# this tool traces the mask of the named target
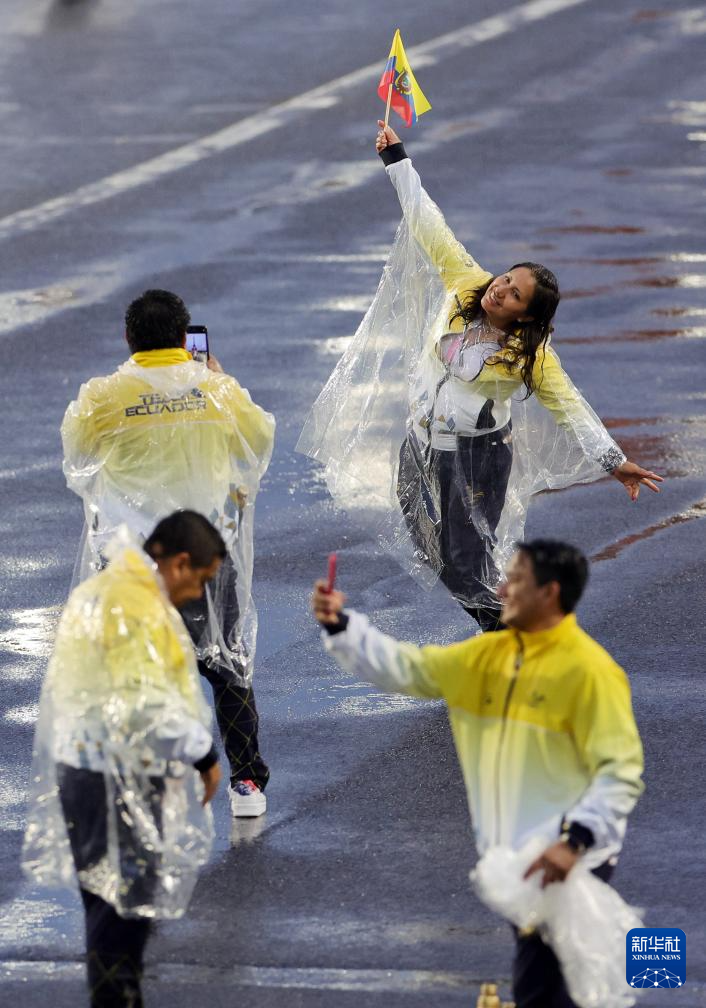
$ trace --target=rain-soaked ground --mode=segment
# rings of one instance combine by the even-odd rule
[[[67,402],[87,377],[111,371],[125,356],[121,319],[125,305],[145,287],[164,286],[182,293],[196,321],[208,324],[215,353],[278,419],[277,447],[258,507],[256,583],[260,622],[257,680],[264,752],[271,763],[270,810],[262,820],[230,824],[224,792],[215,801],[218,841],[185,921],[162,926],[149,947],[146,988],[149,1006],[471,1006],[480,980],[508,982],[511,942],[507,927],[480,906],[466,884],[473,855],[467,811],[444,715],[440,706],[384,697],[338,673],[325,658],[306,611],[308,590],[331,548],[340,551],[340,582],[354,604],[397,635],[420,641],[459,639],[470,626],[441,590],[427,595],[331,507],[315,466],[292,452],[304,416],[370,301],[399,215],[395,196],[371,148],[380,104],[374,90],[395,26],[409,45],[425,47],[412,64],[434,107],[407,140],[414,162],[457,233],[491,270],[532,257],[558,272],[564,293],[554,342],[564,364],[630,457],[668,476],[662,493],[632,504],[612,479],[537,499],[528,531],[569,538],[595,560],[581,621],[629,671],[647,758],[646,791],[632,819],[616,885],[656,925],[684,928],[688,944],[687,987],[649,996],[650,1005],[706,1005],[703,812],[704,626],[706,255],[706,93],[703,74],[706,7],[688,0],[559,0],[410,3],[214,0],[204,5],[178,0],[2,0],[0,44],[0,217],[3,450],[0,472],[2,547],[0,827],[0,994],[29,1006],[82,1004],[82,922],[75,896],[40,891],[23,881],[17,866],[37,697],[55,623],[69,586],[82,516],[61,475],[58,426]]]

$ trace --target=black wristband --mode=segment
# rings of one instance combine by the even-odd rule
[[[386,168],[407,158],[408,156],[405,151],[402,141],[388,146],[379,152],[379,154]]]
[[[213,744],[207,754],[199,760],[194,763],[194,767],[199,773],[203,773],[209,770],[212,766],[218,762],[218,755],[214,745]]]
[[[566,819],[562,824],[561,829],[561,836],[570,847],[579,854],[595,845],[595,838],[593,832],[587,827],[575,821],[569,823]]]
[[[323,626],[329,635],[334,635],[342,632],[346,630],[349,620],[348,614],[341,612],[338,617],[338,622],[334,624],[323,624]]]

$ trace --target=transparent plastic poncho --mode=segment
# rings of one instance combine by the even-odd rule
[[[193,764],[209,753],[211,713],[202,692],[191,640],[178,613],[170,604],[153,563],[123,529],[105,570],[77,586],[68,600],[58,628],[55,648],[43,686],[35,735],[27,824],[22,861],[26,875],[40,884],[57,887],[79,887],[101,897],[125,917],[176,918],[185,911],[200,867],[208,859],[213,835],[211,810],[202,806],[203,785]]]
[[[232,377],[210,371],[204,363],[192,360],[185,351],[175,351],[185,359],[168,366],[142,366],[131,358],[111,376],[91,379],[68,408],[62,426],[64,469],[69,487],[83,499],[86,527],[75,580],[81,580],[103,567],[105,546],[122,522],[144,541],[159,520],[178,509],[193,509],[208,518],[225,539],[228,554],[215,581],[208,585],[202,602],[187,606],[183,613],[200,659],[224,677],[246,687],[252,680],[258,619],[252,597],[254,504],[261,479],[270,460],[274,433],[274,418],[256,405]]]
[[[466,608],[498,606],[493,593],[515,541],[522,537],[528,502],[539,491],[597,479],[626,458],[568,377],[551,347],[537,360],[537,392],[528,398],[519,372],[504,363],[497,333],[481,318],[468,327],[450,317],[468,294],[485,286],[492,278],[454,238],[441,213],[424,190],[408,158],[387,168],[403,207],[402,219],[375,297],[353,339],[312,408],[296,448],[325,465],[326,484],[337,505],[372,530],[380,545],[394,552],[414,576],[427,586],[439,577]]]
[[[636,1004],[636,992],[626,984],[626,935],[631,929],[644,926],[638,912],[626,904],[615,890],[591,873],[580,861],[573,867],[564,881],[541,888],[542,872],[536,872],[528,879],[523,878],[525,871],[547,845],[542,841],[534,840],[518,851],[503,847],[489,848],[471,873],[471,882],[480,899],[491,909],[521,929],[534,928],[552,949],[559,960],[563,977],[572,1000],[581,1008],[628,1008]]]

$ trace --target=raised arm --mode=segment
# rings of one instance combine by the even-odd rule
[[[416,240],[438,272],[446,288],[454,293],[477,289],[492,279],[492,275],[478,265],[453,234],[439,209],[422,187],[420,177],[413,167],[396,133],[379,120],[380,130],[376,142],[376,147],[385,165],[387,172],[397,191],[405,218]]]
[[[662,477],[628,460],[618,445],[611,437],[601,421],[563,370],[559,358],[551,348],[547,348],[543,354],[538,355],[533,374],[533,382],[537,398],[553,415],[558,425],[571,432],[580,446],[584,455],[624,484],[631,500],[637,500],[641,484],[655,492],[659,492],[658,483],[663,481]]]
[[[327,650],[343,670],[377,686],[383,691],[430,699],[440,699],[443,695],[434,675],[433,663],[428,659],[427,650],[394,639],[377,630],[364,615],[354,611],[343,611],[345,598],[340,591],[327,591],[325,581],[318,581],[312,596],[313,614],[325,629],[324,644]]]

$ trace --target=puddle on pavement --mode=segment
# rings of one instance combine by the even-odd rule
[[[673,11],[661,9],[662,10],[656,10],[646,9],[634,13],[632,18],[633,22],[638,23],[667,18],[673,15]]]
[[[706,500],[702,500],[676,515],[667,518],[638,532],[630,534],[591,556],[591,562],[598,562],[615,558],[627,547],[650,538],[662,530],[700,518],[706,518]]]
[[[583,289],[571,289],[566,291],[562,291],[561,296],[563,301],[601,296],[614,290],[614,286],[604,286],[600,287]]]
[[[678,287],[696,289],[700,289],[706,287],[706,274],[684,274],[680,276],[667,276],[637,277],[632,279],[630,283],[635,286],[653,288],[665,288]]]
[[[616,235],[623,234],[628,235],[645,233],[645,229],[639,226],[625,225],[600,225],[576,224],[539,229],[541,234],[566,234],[589,235]]]
[[[347,296],[330,299],[313,305],[302,305],[302,310],[308,311],[333,311],[356,312],[364,313],[369,308],[371,299],[369,293],[364,295],[354,296]]]
[[[54,947],[58,941],[63,949],[67,945],[72,949],[80,949],[83,931],[78,893],[57,890],[52,899],[32,893],[28,896],[12,899],[3,905],[3,914],[0,920],[0,949],[6,949],[27,946],[35,948],[41,943],[48,943]]]
[[[575,258],[563,260],[566,264],[579,265],[633,266],[652,265],[668,261],[668,257],[664,256],[652,256],[646,257],[591,257]]]
[[[5,614],[5,618],[10,624],[9,628],[0,633],[0,648],[12,653],[40,658],[47,658],[52,652],[56,627],[62,610],[60,606],[9,611]]]
[[[612,333],[593,334],[584,336],[578,336],[562,335],[561,344],[583,345],[590,344],[610,344],[624,342],[653,342],[668,339],[678,338],[689,339],[701,339],[706,338],[706,327],[698,327],[694,326],[677,329],[631,330]]]
[[[315,348],[317,353],[327,356],[341,356],[349,347],[353,338],[351,334],[345,336],[331,337],[315,344]]]
[[[620,418],[622,417],[604,418],[603,422],[607,429],[616,432],[615,436],[628,457],[634,459],[647,468],[654,467],[664,478],[677,478],[689,475],[698,471],[694,463],[683,449],[678,436],[673,433],[648,433],[644,430],[631,433],[631,428],[653,428],[659,424],[680,425],[689,421],[678,418],[666,418],[657,416],[652,417]]]
[[[230,848],[237,847],[247,846],[253,843],[264,834],[268,826],[272,826],[272,820],[268,818],[266,814],[261,816],[250,818],[235,818],[231,820],[229,838]]]
[[[34,725],[37,719],[38,713],[38,704],[34,703],[24,705],[10,708],[3,714],[3,721],[13,724],[22,725]],[[2,789],[0,786],[0,795],[2,795]]]
[[[706,308],[696,307],[671,307],[667,308],[654,308],[650,310],[651,314],[664,317],[706,317]]]
[[[629,458],[639,460],[640,464],[649,468],[653,466],[675,468],[679,470],[680,475],[685,475],[693,469],[689,461],[680,450],[678,438],[673,434],[649,434],[644,432],[633,433],[622,433],[618,435],[621,447]],[[665,475],[664,471],[659,474]]]
[[[654,417],[605,417],[601,419],[606,428],[611,429],[633,426],[653,426],[659,423],[666,423],[671,422],[668,418],[658,416]]]

